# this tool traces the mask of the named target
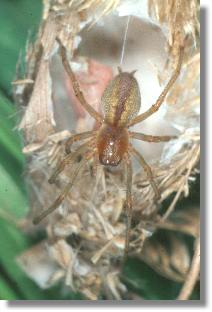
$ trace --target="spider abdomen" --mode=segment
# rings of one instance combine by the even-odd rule
[[[138,114],[140,107],[141,100],[139,87],[136,79],[134,78],[132,73],[122,72],[110,81],[104,92],[102,96],[101,103],[103,108],[104,114],[104,119],[106,123],[119,127],[125,127],[129,121]]]
[[[123,158],[124,154],[127,152],[128,148],[129,137],[128,132],[126,128],[117,128],[107,124],[103,124],[99,131],[99,133],[97,139],[97,146],[99,157],[99,159],[100,163],[106,166],[116,166],[120,163]]]

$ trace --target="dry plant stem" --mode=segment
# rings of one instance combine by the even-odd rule
[[[145,112],[141,114],[136,117],[130,122],[129,121],[128,127],[130,127],[146,119],[156,112],[160,107],[162,104],[166,96],[178,77],[179,76],[182,64],[183,56],[183,52],[184,48],[182,47],[181,46],[179,53],[179,57],[177,66],[172,76],[162,92],[157,100],[155,104],[154,104]]]
[[[189,167],[188,168],[186,175],[182,177],[181,185],[176,194],[171,204],[165,213],[161,218],[160,223],[165,221],[167,219],[174,209],[177,202],[185,186],[185,182],[187,181],[193,167],[198,160],[199,158],[200,149],[199,146],[195,152],[195,148],[193,149],[195,156],[191,162]]]
[[[142,133],[132,132],[129,131],[129,135],[132,139],[136,139],[149,142],[152,143],[150,142],[156,143],[163,142],[167,142],[173,139],[175,139],[178,137],[176,136],[157,136],[147,135]]]
[[[44,218],[55,210],[62,202],[65,198],[75,182],[79,172],[82,167],[86,164],[87,160],[91,158],[93,155],[93,153],[88,157],[81,161],[74,172],[71,180],[64,189],[59,196],[50,207],[43,211],[40,215],[35,218],[34,217],[33,223],[36,224],[40,223]]]
[[[140,164],[143,168],[146,173],[150,183],[155,193],[155,199],[159,199],[160,198],[160,194],[157,186],[153,178],[153,174],[151,168],[146,162],[143,157],[136,149],[131,146],[130,150],[133,156],[134,155],[136,157]]]
[[[99,123],[103,122],[102,121],[102,118],[100,114],[96,111],[93,108],[86,100],[81,90],[78,82],[73,71],[72,70],[70,65],[66,54],[66,50],[64,46],[62,45],[61,41],[57,38],[60,48],[60,52],[62,60],[63,65],[69,77],[72,82],[73,87],[76,98],[77,97],[81,104],[88,113]]]
[[[195,248],[194,255],[192,260],[191,267],[189,271],[185,282],[183,286],[177,299],[178,300],[188,300],[194,288],[199,275],[200,269],[200,236],[198,236],[195,242]]]
[[[173,211],[183,190],[185,186],[184,183],[182,183],[175,196],[171,204],[161,219],[160,222],[161,223],[165,221]],[[186,178],[185,179],[186,181]]]
[[[127,217],[127,222],[126,235],[125,242],[124,259],[124,263],[126,259],[128,254],[130,238],[130,233],[132,214],[132,163],[129,154],[128,154],[126,158],[126,163],[127,175],[126,184],[127,188],[126,193],[126,200],[125,205]]]

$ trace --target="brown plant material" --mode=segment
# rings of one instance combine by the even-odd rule
[[[150,238],[146,240],[143,247],[142,252],[139,258],[146,263],[151,267],[157,272],[165,277],[177,282],[184,282],[186,276],[188,272],[190,265],[190,257],[188,248],[184,242],[171,232],[167,237],[166,241],[158,239],[157,236]]]
[[[198,17],[199,11],[199,2],[196,0],[189,0],[191,1],[183,0],[166,0],[162,1],[158,0],[149,0],[148,2],[150,15],[158,20],[158,21],[164,28],[164,32],[167,32],[167,36],[170,52],[176,55],[176,52],[181,45],[185,42],[185,39],[190,40],[194,46],[199,45],[199,33],[200,29]]]
[[[113,171],[99,166],[95,169],[91,160],[81,174],[62,205],[40,225],[36,228],[31,225],[32,218],[50,205],[67,182],[71,173],[77,167],[77,162],[63,172],[55,185],[50,185],[47,181],[56,165],[65,155],[63,142],[74,132],[87,131],[94,125],[80,109],[65,76],[57,50],[58,46],[55,39],[59,38],[67,50],[75,72],[79,78],[83,92],[87,92],[94,106],[98,106],[101,93],[112,74],[109,61],[102,62],[79,55],[79,42],[84,39],[88,26],[99,27],[101,31],[109,26],[105,21],[105,13],[118,25],[120,19],[115,9],[119,7],[120,1],[77,0],[44,0],[43,18],[37,40],[34,46],[29,46],[26,56],[28,67],[25,77],[19,77],[14,83],[14,92],[18,103],[26,107],[19,128],[23,129],[25,141],[24,152],[27,158],[26,176],[30,190],[30,213],[25,224],[25,231],[35,231],[45,226],[48,238],[37,247],[33,247],[21,255],[18,260],[21,267],[25,267],[26,257],[30,268],[24,271],[43,288],[55,283],[60,279],[73,290],[80,291],[90,300],[97,300],[101,292],[109,299],[120,299],[126,296],[126,288],[119,278],[120,264],[123,254],[126,227],[123,208],[123,201],[125,197],[125,179],[124,170],[122,166]],[[178,132],[178,138],[164,145],[162,154],[151,163],[155,180],[161,193],[161,199],[159,205],[154,202],[154,193],[143,171],[138,171],[133,178],[133,223],[130,253],[148,263],[158,272],[176,281],[183,281],[189,269],[189,259],[186,247],[171,234],[172,253],[168,253],[160,243],[151,243],[151,235],[158,229],[175,230],[197,237],[198,215],[193,212],[181,214],[181,225],[175,224],[173,211],[180,197],[189,196],[189,188],[196,175],[200,152],[199,135],[199,73],[198,22],[197,17],[198,5],[196,1],[163,1],[149,0],[148,4],[152,14],[149,18],[149,26],[155,21],[158,29],[164,33],[169,47],[168,61],[175,61],[176,47],[186,40],[186,55],[180,77],[166,99],[164,123],[168,121]],[[42,264],[49,263],[52,271],[41,279],[33,273],[33,268],[45,268]],[[160,212],[160,204],[174,192],[175,197],[163,216]],[[110,52],[115,55],[117,46],[116,38],[112,37],[108,41],[111,45]],[[164,84],[170,75],[169,68],[160,82]],[[103,73],[105,77],[101,84],[96,82]],[[137,50],[140,60],[143,55]],[[39,252],[43,261],[37,257]],[[151,84],[147,90],[154,88]],[[99,46],[92,45],[94,50]],[[92,175],[96,170],[96,178]],[[173,265],[177,272],[172,269]]]
[[[137,240],[131,243],[132,247],[139,247],[143,246],[142,252],[140,254],[140,259],[147,263],[149,265],[156,271],[167,278],[179,282],[184,282],[187,276],[190,266],[191,261],[188,247],[181,237],[180,239],[176,234],[178,232],[197,238],[199,234],[199,208],[187,208],[186,210],[176,211],[172,214],[170,218],[163,222],[159,222],[154,224],[158,229],[162,230],[166,230],[166,240],[161,239],[156,235],[145,240],[145,235],[143,235],[144,242],[141,245],[141,241]]]
[[[175,231],[183,233],[189,235],[193,236],[195,239],[198,235],[199,231],[199,222],[200,218],[199,213],[199,208],[195,207],[197,208],[192,207],[192,208],[187,207],[185,210],[180,211],[176,211],[171,214],[170,218],[169,218],[163,222],[158,222],[157,227],[157,228]]]
[[[199,276],[200,268],[200,237],[197,237],[196,241],[195,242],[195,248],[194,255],[192,260],[191,267],[189,271],[185,282],[183,286],[177,299],[178,300],[188,300],[191,295],[194,288],[197,280]]]

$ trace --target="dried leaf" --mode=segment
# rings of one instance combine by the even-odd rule
[[[184,280],[189,269],[191,258],[190,260],[190,255],[188,247],[183,240],[172,234],[170,234],[167,236],[165,241],[156,239],[158,237],[151,238],[145,241],[142,252],[140,258],[149,265],[160,274],[168,278],[178,282],[182,282]]]

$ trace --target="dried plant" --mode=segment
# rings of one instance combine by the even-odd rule
[[[53,202],[55,195],[65,184],[77,163],[75,163],[62,174],[55,185],[49,185],[48,179],[56,165],[65,155],[63,142],[75,131],[79,132],[89,130],[94,126],[88,116],[82,111],[73,95],[73,91],[64,74],[58,54],[56,38],[59,38],[74,59],[73,66],[82,90],[95,108],[99,110],[100,99],[102,92],[113,75],[110,57],[105,60],[105,66],[98,60],[91,59],[88,51],[85,57],[79,55],[80,40],[85,47],[93,47],[91,55],[95,55],[100,47],[92,39],[92,30],[101,33],[107,26],[105,21],[110,21],[113,28],[120,24],[121,17],[128,14],[137,15],[134,26],[137,27],[137,20],[144,22],[142,18],[146,18],[143,28],[150,27],[148,32],[158,31],[162,44],[167,44],[166,63],[155,69],[156,75],[163,86],[176,62],[177,49],[183,42],[186,47],[186,55],[179,79],[169,93],[166,102],[163,123],[168,122],[177,133],[177,139],[165,144],[157,159],[152,158],[151,164],[156,182],[161,193],[161,199],[159,205],[154,202],[154,193],[142,170],[133,176],[133,218],[132,237],[129,254],[141,258],[161,274],[177,281],[185,281],[191,263],[186,247],[171,234],[170,238],[173,249],[170,253],[166,252],[160,242],[152,241],[150,236],[159,228],[181,231],[195,237],[199,236],[199,218],[195,209],[181,216],[182,222],[180,226],[170,219],[179,198],[188,195],[191,182],[195,179],[200,152],[199,133],[199,32],[198,12],[199,8],[197,1],[175,0],[162,1],[152,0],[146,1],[146,6],[149,10],[144,11],[141,1],[65,0],[45,0],[42,20],[36,44],[28,46],[26,58],[27,62],[26,77],[18,80],[14,83],[14,93],[18,103],[25,109],[19,128],[24,130],[25,145],[23,151],[27,157],[26,177],[30,190],[30,214],[26,220],[25,231],[37,231],[41,227],[46,229],[47,239],[19,256],[18,261],[27,274],[43,288],[49,287],[61,278],[73,290],[81,291],[88,299],[97,300],[101,292],[108,298],[122,299],[126,294],[126,288],[120,280],[119,275],[123,253],[126,227],[123,206],[125,195],[125,180],[123,168],[111,171],[99,166],[95,169],[91,161],[79,177],[64,203],[38,227],[34,227],[31,223],[32,218]],[[109,38],[108,42],[115,56],[117,46],[121,41],[120,35]],[[164,214],[160,212],[161,203],[174,192],[174,198]],[[136,52],[142,60],[142,53],[137,48]],[[96,178],[93,177],[93,170],[97,170]],[[179,298],[187,299],[190,293]],[[61,84],[66,86],[65,92]],[[69,98],[72,105],[67,104]],[[149,90],[154,88],[149,84]]]

